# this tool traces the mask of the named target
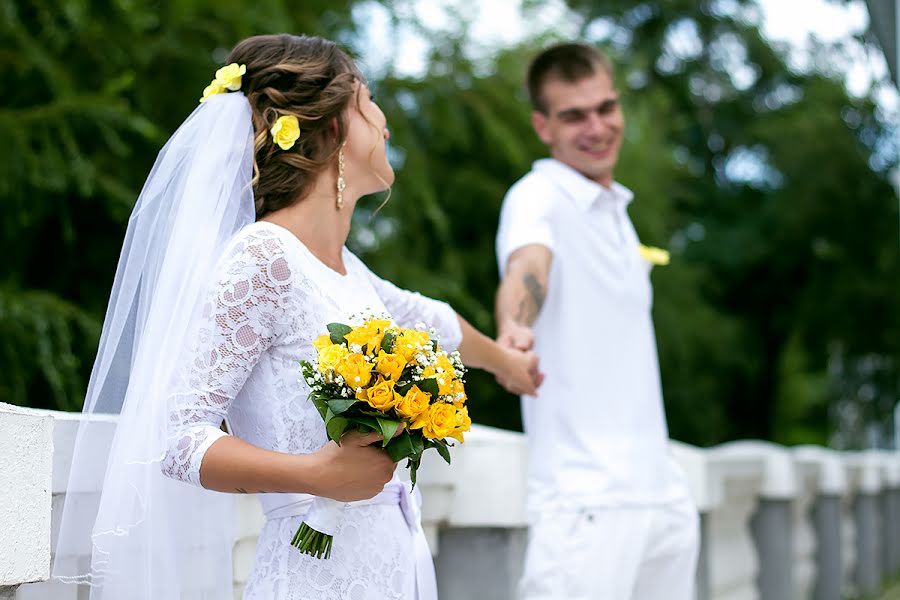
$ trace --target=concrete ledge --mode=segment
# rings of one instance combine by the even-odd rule
[[[53,418],[45,412],[21,408],[0,403],[0,588],[49,579],[50,570],[51,498],[53,448]]]

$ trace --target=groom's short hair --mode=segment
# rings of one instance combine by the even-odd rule
[[[563,43],[546,48],[531,61],[527,73],[527,89],[532,108],[546,114],[547,108],[542,94],[544,85],[550,78],[572,83],[594,75],[598,69],[603,71],[612,79],[614,72],[612,63],[606,55],[598,49],[586,43]]]

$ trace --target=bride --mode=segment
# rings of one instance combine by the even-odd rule
[[[258,494],[266,517],[244,599],[289,600],[437,598],[433,569],[421,529],[415,499],[373,434],[347,433],[340,446],[328,441],[321,418],[308,398],[297,361],[313,359],[313,343],[327,323],[386,313],[401,327],[423,322],[437,329],[443,348],[459,348],[465,364],[490,371],[514,393],[533,393],[539,380],[535,356],[502,348],[461,319],[448,305],[399,288],[377,277],[344,246],[359,197],[387,189],[395,177],[384,152],[388,133],[384,117],[352,60],[330,40],[277,34],[240,41],[194,111],[161,151],[130,220],[85,406],[86,422],[79,431],[54,569],[59,580],[90,584],[92,599],[231,598],[233,519],[227,500],[230,494]],[[329,560],[302,554],[289,544],[315,496],[347,502]],[[91,417],[102,412],[121,413],[109,456],[98,450]],[[84,492],[91,478],[103,478],[102,496],[94,499]]]

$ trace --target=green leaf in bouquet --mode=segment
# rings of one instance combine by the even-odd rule
[[[350,418],[351,423],[356,426],[360,431],[369,430],[373,432],[380,433],[381,429],[376,419],[376,418],[368,416],[356,416],[356,415]]]
[[[390,354],[393,352],[393,347],[396,334],[390,331],[384,333],[381,343],[381,348],[385,353]]]
[[[371,409],[360,408],[360,409],[356,411],[358,414],[376,418],[385,418],[386,414],[383,412],[376,411]],[[363,406],[368,406],[368,404],[364,404]]]
[[[408,462],[407,466],[410,470],[410,477],[412,486],[411,489],[415,488],[417,477],[417,470],[420,464],[420,459],[413,459],[411,458]]]
[[[318,395],[310,395],[311,400],[323,419],[323,420],[327,420],[327,415],[330,409],[326,400]]]
[[[434,446],[440,455],[446,462],[449,466],[451,463],[451,457],[449,449],[446,442],[442,440],[434,442]]]
[[[341,398],[339,399],[335,399],[327,400],[327,405],[335,415],[341,414],[345,412],[358,401],[356,398]]]
[[[418,434],[416,435],[412,435],[410,436],[412,444],[414,455],[412,458],[416,460],[421,460],[422,455],[424,451],[424,443],[425,439],[422,435]]]
[[[383,447],[387,446],[390,441],[394,436],[401,424],[401,422],[395,420],[382,418],[376,418],[379,425],[380,431],[384,439],[383,442]]]
[[[436,379],[432,378],[428,378],[420,381],[415,384],[419,387],[419,389],[430,394],[432,399],[437,399],[439,395],[439,385]]]
[[[385,448],[393,462],[398,462],[405,458],[410,458],[417,455],[414,444],[414,437],[410,435],[409,431],[405,430],[399,435],[390,439]]]
[[[331,323],[326,327],[330,334],[330,338],[333,344],[342,344],[346,343],[344,336],[352,332],[352,327],[346,325],[341,323]]]
[[[407,382],[400,384],[394,386],[394,391],[404,397],[411,388],[413,384],[412,382]]]
[[[349,424],[349,420],[340,416],[333,416],[328,420],[326,422],[326,431],[329,439],[340,445],[341,438],[346,429]]]
[[[433,339],[432,339],[430,343],[431,343],[433,353],[434,352],[438,352],[439,348],[437,340]]]

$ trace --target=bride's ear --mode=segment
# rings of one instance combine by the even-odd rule
[[[337,143],[339,139],[340,133],[340,128],[337,117],[333,117],[329,123],[328,129],[332,139]]]

